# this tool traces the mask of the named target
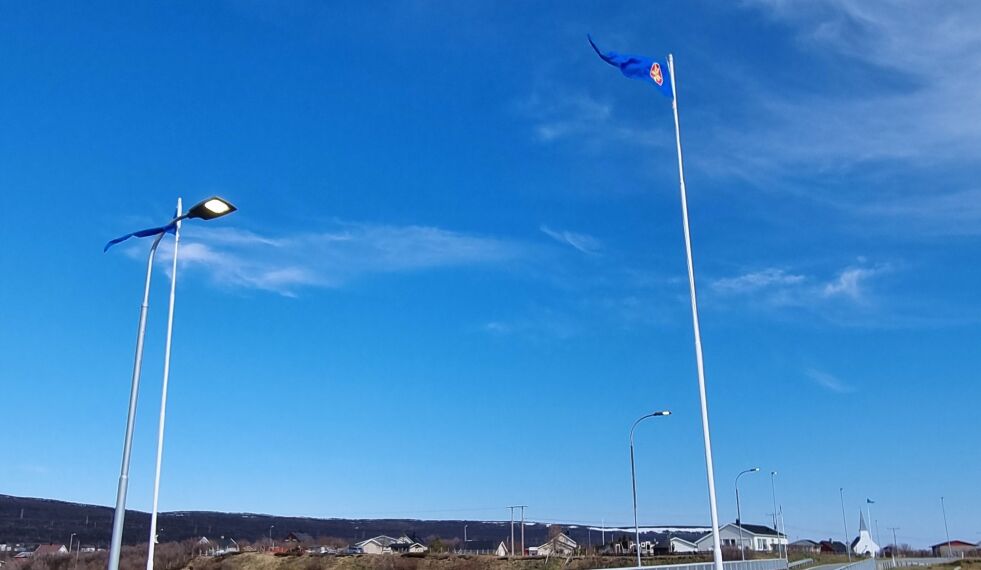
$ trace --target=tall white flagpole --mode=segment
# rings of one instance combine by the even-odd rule
[[[152,507],[147,566],[147,570],[153,570],[157,528],[159,492],[166,411],[169,377],[173,327],[178,249],[181,222],[178,218],[175,229],[173,259],[166,340],[165,345],[164,365],[161,402],[158,431],[158,437]],[[175,217],[179,218],[183,214],[181,198],[178,198]]]
[[[714,547],[713,548],[715,570],[723,570],[713,464],[708,415],[702,348],[701,343],[691,242],[685,181],[684,176],[675,72],[673,62],[673,55],[669,54],[668,61],[673,97],[672,105],[674,114],[683,220],[694,332],[694,338],[699,388],[704,445]]]

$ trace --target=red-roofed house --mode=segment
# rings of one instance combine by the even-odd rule
[[[948,543],[944,542],[931,546],[932,551],[934,555],[943,557],[950,556],[960,557],[964,554],[981,550],[981,546],[961,540],[952,540],[949,544],[949,551],[948,548]]]
[[[33,555],[35,558],[54,555],[64,554],[68,553],[67,547],[62,544],[49,544],[38,546]]]

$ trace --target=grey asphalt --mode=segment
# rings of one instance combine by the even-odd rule
[[[844,563],[826,564],[808,567],[807,570],[837,570],[849,564],[846,562]]]

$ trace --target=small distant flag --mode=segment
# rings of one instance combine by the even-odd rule
[[[874,501],[869,498],[866,499],[867,504],[875,504],[875,501]]]
[[[672,87],[668,67],[664,62],[647,57],[641,56],[622,54],[613,51],[605,52],[600,51],[589,35],[587,35],[590,44],[594,50],[604,61],[620,69],[624,76],[648,82],[660,90],[662,94],[673,99]]]
[[[139,238],[152,236],[164,233],[175,233],[177,225],[177,220],[174,220],[166,225],[158,227],[145,229],[129,233],[109,241],[104,247],[104,253],[112,246],[127,240],[133,237],[137,237]]]

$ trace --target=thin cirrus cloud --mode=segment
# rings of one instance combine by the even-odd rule
[[[586,234],[574,232],[566,230],[555,230],[545,225],[541,225],[539,230],[557,242],[570,246],[583,253],[590,254],[598,253],[602,247],[600,241],[594,237]]]
[[[181,241],[180,260],[188,268],[205,272],[212,281],[221,286],[269,291],[286,296],[296,296],[302,288],[337,288],[353,280],[370,275],[440,268],[498,264],[523,257],[528,253],[528,247],[514,241],[453,231],[434,227],[413,225],[401,226],[378,224],[338,222],[328,231],[297,233],[272,237],[234,228],[209,229],[199,241],[196,230],[190,229]],[[162,251],[161,259],[167,258],[167,251]]]
[[[815,384],[828,391],[840,394],[855,393],[855,388],[829,373],[812,368],[805,371],[806,376]]]
[[[875,277],[889,271],[891,266],[885,264],[875,266],[863,265],[850,266],[839,270],[830,278],[822,279],[816,276],[787,271],[786,269],[773,267],[718,279],[710,282],[711,290],[716,294],[728,296],[739,296],[761,301],[772,306],[812,306],[816,303],[838,300],[846,300],[855,303],[867,301],[869,282]]]

